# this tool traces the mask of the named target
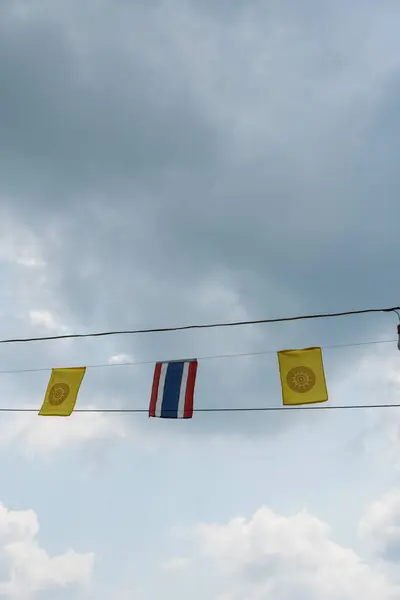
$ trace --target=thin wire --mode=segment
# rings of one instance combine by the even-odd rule
[[[256,356],[262,356],[272,354],[276,354],[277,350],[267,350],[265,351],[243,353],[224,354],[214,355],[200,356],[196,358],[201,361],[210,360],[236,358]],[[118,363],[105,363],[86,365],[86,369],[97,368],[104,368],[130,366],[136,366],[153,364],[156,362],[168,362],[166,361],[161,361],[147,360],[145,361],[129,361]],[[356,343],[351,343],[321,346],[323,350],[337,349],[341,348],[383,344],[392,343],[396,343],[398,340],[392,339],[390,340],[382,340],[368,341]],[[35,372],[50,372],[53,368],[45,367],[43,368],[17,369],[13,370],[0,370],[0,374],[32,373]],[[64,366],[63,368],[68,368]]]
[[[383,312],[393,312],[400,309],[400,307],[396,306],[391,308],[369,309],[356,310],[336,313],[318,314],[277,318],[231,322],[225,322],[209,324],[192,325],[146,329],[111,331],[93,333],[77,334],[69,334],[28,338],[13,338],[0,340],[0,344],[20,343],[79,338],[99,337],[121,335],[133,335],[140,334],[170,332],[197,329],[202,329],[228,327],[284,322],[325,318]]]
[[[209,413],[254,412],[307,411],[345,410],[366,409],[391,408],[400,408],[400,404],[373,404],[369,405],[364,404],[360,405],[312,405],[306,406],[302,405],[288,406],[260,407],[244,407],[212,408],[194,409],[194,413]],[[129,409],[121,408],[119,409],[75,409],[73,413],[119,414],[148,414],[149,409]],[[38,408],[0,408],[0,412],[7,413],[19,413],[23,412],[30,413],[38,413]]]

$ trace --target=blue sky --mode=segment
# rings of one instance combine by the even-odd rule
[[[0,6],[0,338],[266,318],[400,304],[398,287],[399,79],[398,3],[393,0],[341,2],[293,1],[95,0],[3,0]],[[32,413],[0,415],[0,598],[7,600],[184,600],[308,600],[399,600],[400,518],[399,452],[400,424],[397,410],[263,413],[199,413],[189,422],[148,419],[146,415],[74,414],[70,419],[44,419]],[[196,390],[196,407],[276,406],[281,403],[276,350],[396,339],[396,316],[381,314],[348,318],[237,328],[0,346],[1,370],[40,369],[35,372],[1,374],[0,407],[40,407],[52,366],[89,365],[78,399],[79,408],[147,408],[155,360],[264,352],[257,356],[200,360]],[[393,342],[323,350],[330,402],[335,405],[399,403],[399,352]],[[126,361],[148,362],[142,365],[89,368]]]

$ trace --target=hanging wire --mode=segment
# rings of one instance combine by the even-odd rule
[[[263,407],[228,407],[202,408],[194,409],[194,413],[219,413],[254,412],[309,411],[345,410],[395,408],[400,408],[400,404],[394,403],[388,403],[386,404],[334,405],[327,405],[323,404],[313,405],[273,406]],[[75,409],[72,413],[113,414],[149,414],[149,408],[127,409],[129,408],[83,408],[81,409]],[[259,356],[270,354],[275,354],[276,350],[267,350],[258,352],[218,355],[198,357],[199,360],[205,360]],[[390,340],[379,340],[323,346],[322,349],[335,349],[393,343],[397,341],[392,339]],[[87,368],[101,368],[123,366],[132,366],[154,364],[154,361],[132,361],[120,363],[108,364],[95,364],[87,366]],[[38,413],[38,408],[6,407],[0,407],[0,413]],[[0,374],[24,373],[50,371],[50,368],[40,368],[38,369],[25,369],[0,371]]]
[[[252,320],[232,322],[224,322],[208,324],[192,325],[146,329],[111,331],[93,333],[75,334],[68,334],[49,336],[26,338],[13,338],[0,340],[0,344],[19,343],[68,339],[99,337],[122,335],[130,335],[154,333],[170,332],[199,329],[245,326],[246,325],[266,324],[282,322],[289,322],[301,320],[308,320],[374,313],[379,313],[383,312],[387,313],[400,311],[400,306],[388,308],[370,309],[355,310],[335,313],[317,314],[267,319]]]
[[[221,354],[214,355],[198,356],[197,359],[202,361],[209,360],[213,360],[237,358],[260,356],[264,356],[277,353],[277,350],[266,350],[264,351],[260,351],[243,353]],[[168,362],[166,361],[147,360],[143,361],[127,361],[116,363],[103,363],[86,365],[87,369],[120,367],[131,366],[152,365],[156,362]],[[322,346],[322,350],[327,350],[345,348],[393,343],[397,343],[395,339],[391,339],[389,340],[377,340],[354,343],[350,343]],[[14,369],[6,370],[0,370],[0,374],[13,374],[24,373],[45,372],[49,372],[53,369],[50,367],[42,367],[40,368]],[[69,368],[64,366],[61,368]]]
[[[313,411],[344,410],[370,409],[393,408],[400,408],[400,404],[392,403],[387,404],[380,404],[342,405],[302,405],[280,406],[256,407],[230,407],[208,408],[202,408],[194,409],[193,413],[208,413],[261,412],[274,412]],[[89,409],[74,409],[73,414],[78,413],[113,414],[149,414],[149,408],[132,409],[122,408],[107,409],[95,408]],[[14,408],[6,407],[0,409],[0,413],[38,413],[38,408]],[[176,410],[170,413],[176,415]],[[173,419],[177,421],[182,419]]]
[[[113,335],[173,331],[200,328],[223,327],[298,320],[303,319],[311,319],[380,312],[395,312],[400,320],[400,307],[383,309],[370,309],[320,315],[313,315],[254,321],[205,325],[194,325],[181,327],[146,330],[95,333],[87,334],[77,334],[32,338],[0,340],[0,343],[24,342],[86,337],[95,337]],[[391,403],[387,404],[335,405],[307,405],[260,407],[229,407],[194,409],[194,413],[218,413],[253,412],[307,411],[346,410],[390,408],[400,408],[400,404]],[[148,408],[138,409],[116,408],[111,409],[89,408],[87,409],[75,409],[73,413],[120,414],[148,414]],[[246,357],[276,353],[276,349],[256,352],[212,355],[197,358],[201,360],[206,360],[230,358]],[[331,349],[392,343],[397,340],[380,340],[323,346],[322,349]],[[150,361],[129,361],[118,363],[111,363],[87,365],[87,368],[105,368],[121,366],[130,366],[154,364],[155,360]],[[7,407],[0,407],[0,413],[38,413],[37,408]],[[51,371],[51,368],[33,368],[29,369],[0,370],[0,374],[25,373]],[[400,323],[398,329],[400,337]]]

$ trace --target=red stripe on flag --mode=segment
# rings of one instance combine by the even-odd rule
[[[194,391],[198,364],[196,359],[196,361],[191,361],[189,365],[187,382],[185,398],[185,402],[183,418],[192,418],[193,416],[194,395]]]
[[[156,363],[154,371],[153,382],[150,402],[149,409],[149,417],[155,417],[159,385],[160,377],[161,373],[162,363]]]

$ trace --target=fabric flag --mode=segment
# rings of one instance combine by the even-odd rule
[[[78,367],[74,368],[69,368],[53,369],[49,382],[43,404],[38,415],[45,416],[70,416],[74,409],[78,393],[81,383],[86,371],[86,367]]]
[[[149,409],[149,417],[174,418],[172,419],[182,418],[187,419],[193,417],[194,392],[198,363],[194,358],[193,360],[162,362],[158,362],[155,366],[152,390]]]
[[[328,400],[328,395],[325,378],[321,348],[318,347],[299,350],[287,350],[278,352],[278,358],[281,381],[283,401],[283,405],[296,405],[312,403],[324,402]]]

